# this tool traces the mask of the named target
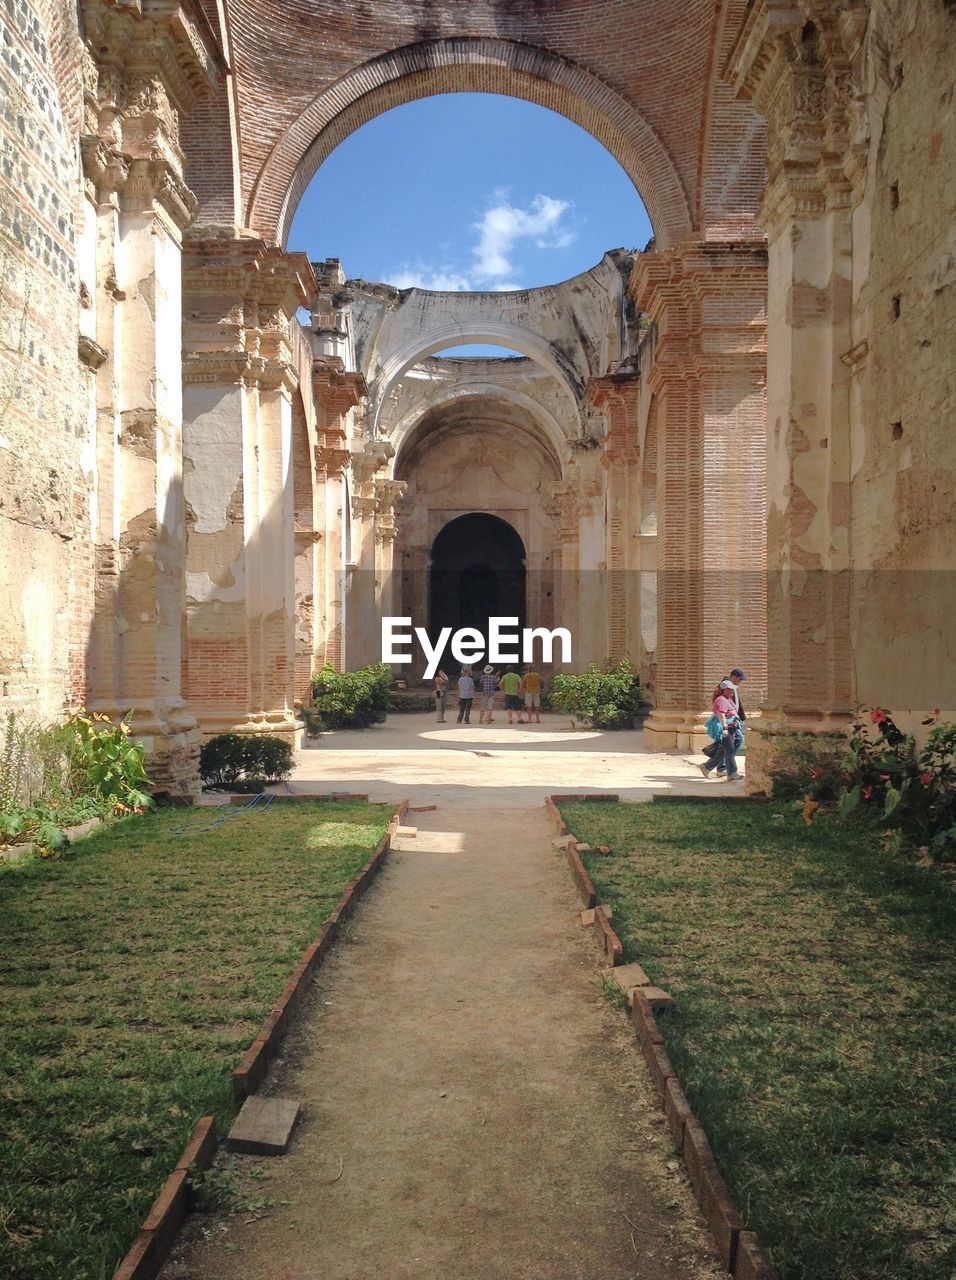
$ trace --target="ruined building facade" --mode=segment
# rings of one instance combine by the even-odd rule
[[[746,668],[763,727],[749,769],[755,780],[778,730],[839,728],[857,704],[883,703],[914,715],[938,705],[953,718],[953,428],[956,409],[956,12],[947,0],[563,0],[559,4],[320,0],[7,0],[0,64],[0,709],[46,718],[79,701],[113,715],[132,707],[161,786],[189,790],[201,736],[228,729],[293,735],[314,666],[375,661],[382,614],[408,614],[428,626],[470,555],[512,565],[511,596],[529,625],[567,625],[576,635],[575,663],[628,656],[643,674],[654,705],[646,732],[650,744],[687,746],[699,737],[712,686],[732,660]],[[447,295],[347,282],[334,258],[317,264],[283,248],[300,195],[330,150],[366,121],[401,102],[453,90],[511,94],[556,110],[589,131],[622,164],[644,199],[656,236],[644,253],[610,252],[587,273],[550,288],[504,294]],[[503,341],[521,360],[454,361],[435,354],[467,341]]]

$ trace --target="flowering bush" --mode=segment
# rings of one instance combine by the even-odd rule
[[[817,805],[835,802],[844,789],[852,774],[853,760],[846,737],[842,734],[787,733],[774,735],[771,741],[773,755],[768,770],[775,798],[786,800],[805,799],[816,801]]]
[[[907,844],[928,848],[932,855],[942,860],[956,859],[956,724],[938,724],[938,709],[922,723],[931,727],[925,746],[917,747],[915,736],[902,733],[887,710],[876,707],[869,716],[869,726],[860,719],[853,724],[850,745],[855,767],[839,800],[839,810],[844,816],[864,808],[876,814],[881,821],[900,830]]]
[[[902,843],[911,848],[925,848],[936,861],[956,861],[956,725],[938,723],[938,709],[922,722],[929,731],[925,745],[919,747],[914,736],[902,733],[889,711],[877,707],[854,723],[849,737],[805,734],[776,735],[773,739],[773,759],[768,771],[776,798],[804,800],[804,818],[809,824],[821,806],[834,804],[843,817],[856,820],[868,816],[890,830],[895,830]]]

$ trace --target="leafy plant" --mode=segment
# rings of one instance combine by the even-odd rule
[[[434,688],[417,688],[413,689],[390,690],[390,712],[395,713],[414,713],[428,711],[434,712],[436,704]]]
[[[386,664],[376,664],[351,672],[338,673],[327,662],[322,671],[314,674],[312,685],[313,703],[327,728],[365,728],[385,721],[391,707],[390,683],[392,674]]]
[[[569,715],[573,722],[583,722],[598,728],[629,728],[641,701],[641,687],[636,675],[625,658],[615,668],[608,664],[603,668],[592,662],[582,675],[558,674],[554,679],[550,697],[551,705],[559,711]]]
[[[78,757],[93,788],[102,798],[110,802],[118,813],[135,812],[149,807],[152,798],[142,789],[150,784],[144,768],[145,746],[132,740],[130,727],[126,719],[117,726],[106,716],[95,712],[88,716],[79,711],[68,722],[78,741]]]
[[[938,710],[923,721],[924,727],[932,726],[924,746],[918,747],[914,736],[902,732],[886,709],[874,708],[866,725],[861,719],[853,724],[850,742],[855,767],[849,786],[840,803],[840,811],[847,816],[859,808],[875,813],[881,822],[901,830],[906,845],[927,848],[934,858],[948,861],[956,859],[956,724],[937,724]]]
[[[200,774],[207,787],[228,787],[245,790],[261,790],[266,783],[281,781],[289,776],[293,767],[292,747],[288,741],[279,738],[247,734],[224,734],[213,737],[200,750]]]
[[[143,766],[143,747],[131,741],[129,724],[112,725],[108,717],[95,713],[89,716],[81,710],[71,713],[65,721],[42,727],[30,722],[19,722],[11,713],[6,720],[0,752],[0,843],[32,843],[40,856],[54,856],[69,844],[64,829],[93,817],[141,811],[152,803],[144,788],[149,782]]]

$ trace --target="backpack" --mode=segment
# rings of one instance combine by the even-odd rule
[[[705,729],[709,737],[716,742],[722,740],[723,732],[719,718],[714,712],[706,722]]]

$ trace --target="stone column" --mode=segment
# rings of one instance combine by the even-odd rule
[[[149,773],[159,788],[180,794],[195,786],[198,737],[181,689],[184,513],[182,459],[182,233],[194,217],[197,203],[183,180],[184,160],[179,145],[179,115],[192,109],[217,77],[213,56],[191,17],[159,6],[118,8],[92,0],[83,4],[83,25],[87,48],[84,70],[84,134],[80,146],[97,211],[97,346],[103,354],[97,385],[97,455],[101,473],[98,500],[96,605],[90,663],[90,707],[116,718],[132,709],[134,730],[147,747]]]
[[[116,247],[119,241],[119,193],[129,174],[129,161],[92,132],[80,139],[87,193],[95,209],[95,342],[103,356],[95,382],[96,502],[94,562],[94,617],[88,658],[87,699],[97,709],[110,708],[113,715],[122,702],[121,657],[118,598],[121,476],[117,392],[121,329],[117,295],[121,293],[116,277]],[[95,79],[92,94],[87,90],[88,127],[96,128]]]
[[[384,469],[395,450],[390,443],[378,440],[365,440],[362,448],[354,450],[351,457],[351,494],[352,550],[348,593],[346,649],[349,666],[354,669],[380,661],[380,613],[377,607],[378,522],[380,507],[380,496],[377,490],[378,472],[384,480]]]
[[[572,636],[572,660],[567,669],[574,671],[582,670],[579,625],[579,574],[578,570],[579,534],[575,481],[570,478],[550,483],[551,494],[556,510],[556,544],[554,552],[554,625],[567,628]],[[569,463],[568,470],[572,477],[575,469]]]
[[[297,387],[289,330],[313,283],[305,255],[287,255],[255,238],[198,235],[189,241],[186,279],[185,438],[187,523],[186,690],[204,733],[259,732],[299,738],[300,726],[295,716],[295,535],[291,398]]]
[[[395,508],[403,499],[407,486],[406,482],[377,477],[375,484],[375,496],[377,513],[376,532],[376,611],[378,624],[383,616],[395,616],[401,596],[400,585],[396,580],[394,564],[395,540],[398,534],[395,518]]]
[[[607,512],[607,658],[614,663],[626,658],[638,669],[641,655],[640,634],[640,600],[639,581],[630,564],[631,523],[639,518],[640,496],[640,456],[637,419],[639,380],[633,371],[591,379],[588,384],[589,401],[604,413],[607,427],[601,459],[606,477]]]
[[[655,358],[647,379],[658,405],[658,635],[655,707],[644,731],[649,746],[687,748],[703,744],[705,724],[717,680],[734,664],[746,669],[753,704],[761,701],[766,687],[765,426],[765,336],[766,260],[762,244],[681,244],[661,254],[640,255],[630,287],[638,307],[649,315],[657,334]]]
[[[317,510],[324,511],[324,532],[320,595],[324,602],[323,619],[318,637],[317,662],[328,662],[338,670],[345,670],[347,662],[353,665],[347,651],[348,627],[348,564],[355,544],[347,476],[351,455],[351,415],[367,394],[364,378],[360,374],[347,371],[341,357],[318,355],[313,360],[312,388],[316,419]]]
[[[816,2],[795,6],[759,0],[739,36],[731,66],[740,94],[752,97],[768,119],[768,179],[758,217],[769,236],[768,365],[768,462],[769,682],[766,714],[748,757],[751,786],[763,785],[762,759],[771,749],[770,738],[779,731],[839,732],[848,720],[853,698],[849,644],[849,426],[851,370],[842,358],[851,348],[853,188],[847,173],[860,177],[859,155],[849,145],[846,122],[854,76],[842,42],[857,43],[865,5],[849,4],[838,11]]]

